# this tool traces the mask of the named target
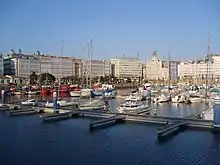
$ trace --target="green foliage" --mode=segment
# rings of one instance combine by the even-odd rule
[[[49,73],[42,73],[41,75],[40,73],[38,80],[39,78],[40,83],[48,82],[52,83],[55,82],[56,79],[55,76]]]
[[[32,85],[37,83],[38,78],[38,74],[37,76],[35,72],[32,72],[30,76],[30,84],[32,84]]]

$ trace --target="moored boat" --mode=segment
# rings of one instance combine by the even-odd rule
[[[157,103],[161,103],[168,102],[171,100],[170,96],[166,96],[165,94],[161,94],[161,95],[153,99],[153,102]]]
[[[118,109],[119,112],[121,113],[132,112],[136,112],[136,113],[141,110],[143,110],[148,108],[148,105],[147,104],[143,102],[138,99],[130,99],[129,101],[125,101],[125,103],[121,104]]]
[[[173,103],[184,103],[186,101],[186,97],[183,95],[177,95],[171,99]]]
[[[192,95],[189,99],[191,103],[200,103],[204,101],[204,98],[202,98],[198,96],[193,96],[192,98]]]
[[[71,101],[69,102],[65,100],[61,100],[57,101],[58,108],[59,107],[74,106],[78,106],[78,103],[76,102]],[[45,105],[45,107],[50,108],[54,107],[53,106],[53,102],[47,101]]]

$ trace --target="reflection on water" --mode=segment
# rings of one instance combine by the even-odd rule
[[[197,114],[205,110],[205,104],[201,103],[187,104],[181,104],[169,102],[169,103],[151,104],[153,108],[156,108],[157,110],[157,115],[160,116],[180,117],[186,117],[195,114]]]

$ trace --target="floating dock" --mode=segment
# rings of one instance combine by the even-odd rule
[[[10,115],[11,116],[26,115],[30,115],[42,113],[44,112],[44,108],[29,108],[24,110],[20,109],[16,110],[11,110],[9,111]]]
[[[46,116],[42,116],[44,122],[54,121],[68,119],[72,118],[72,117],[77,115],[80,113],[78,111],[72,112],[67,111],[67,112],[60,113],[47,115]]]
[[[107,118],[92,122],[91,124],[90,122],[90,128],[89,126],[90,130],[96,129],[94,128],[99,128],[104,127],[115,124],[121,122],[125,119],[125,116],[113,116],[108,118]]]
[[[176,122],[178,123],[167,124],[166,126],[158,128],[157,130],[157,134],[158,138],[166,137],[172,134],[177,133],[179,132],[182,127],[187,125],[187,123],[185,122]]]

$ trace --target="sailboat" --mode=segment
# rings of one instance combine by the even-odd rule
[[[89,101],[88,101],[83,104],[79,105],[79,109],[81,110],[96,109],[104,109],[106,108],[106,104],[101,100],[100,99],[96,100],[92,100],[91,92],[92,86],[92,73],[91,75],[92,71],[91,63],[92,57],[92,40],[90,40],[88,46],[89,50],[88,48],[88,53],[90,57],[89,66],[90,70],[89,75],[90,78],[89,83],[89,89],[86,89],[82,90],[81,95],[82,97],[82,94],[88,94],[89,92],[89,97],[90,97]]]
[[[35,99],[30,99],[31,95],[30,97],[31,93],[31,89],[30,82],[29,83],[29,91],[27,92],[28,96],[28,99],[24,101],[21,101],[21,104],[24,105],[29,105],[32,106],[30,105],[35,106],[37,104],[37,100]],[[36,92],[36,94],[37,94],[37,93]]]

